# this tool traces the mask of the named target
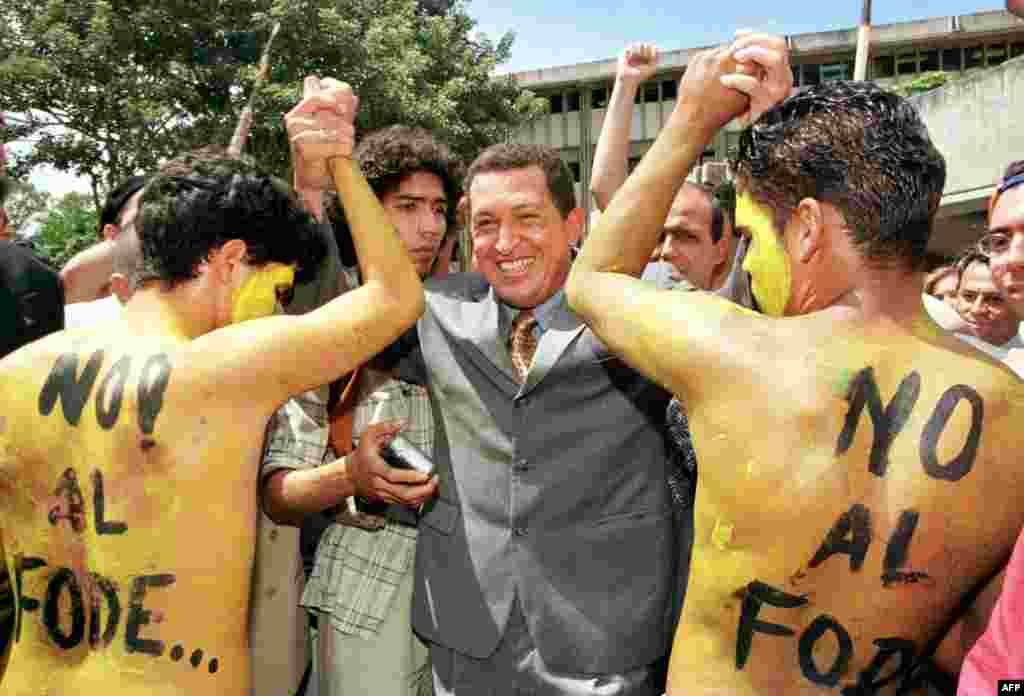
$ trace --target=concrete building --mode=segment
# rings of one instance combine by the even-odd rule
[[[876,26],[872,27],[868,78],[890,85],[936,70],[953,71],[963,76],[940,89],[915,98],[933,136],[946,157],[949,171],[940,222],[930,249],[937,254],[953,254],[984,230],[984,208],[994,180],[1009,160],[1024,158],[1024,139],[1012,128],[1012,117],[1024,103],[1024,60],[1010,60],[1024,54],[1024,21],[1002,10]],[[549,100],[550,112],[512,135],[515,141],[543,144],[558,148],[575,175],[579,199],[589,211],[593,204],[588,192],[590,171],[616,69],[617,57],[602,61],[516,73],[518,84]],[[702,47],[660,53],[658,74],[642,86],[634,106],[630,158],[631,168],[642,157],[675,105],[678,83],[690,57]],[[842,30],[787,36],[796,85],[810,85],[829,80],[852,78],[857,35],[857,27]],[[740,128],[731,123],[708,148],[702,160],[724,160],[738,141]]]

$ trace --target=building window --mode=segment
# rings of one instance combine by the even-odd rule
[[[948,71],[961,71],[963,68],[963,53],[960,47],[943,49],[942,54],[942,69]]]
[[[985,63],[985,53],[983,45],[969,46],[964,49],[965,56],[964,65],[964,70],[969,70],[975,68],[983,67]]]
[[[834,63],[830,64],[825,64],[820,66],[820,78],[822,82],[841,80],[849,80],[852,76],[852,65],[848,63]]]
[[[602,109],[607,107],[609,96],[609,91],[607,87],[600,87],[598,88],[594,88],[591,93],[592,97],[592,109]]]
[[[555,114],[561,114],[564,110],[564,102],[562,94],[554,94],[549,96],[550,108],[550,113]]]
[[[1005,44],[989,44],[986,49],[987,63],[990,66],[996,66],[1001,64],[1007,60],[1007,49]]]
[[[893,77],[895,74],[895,61],[892,55],[886,56],[879,56],[872,61],[871,75],[872,79],[877,79]]]
[[[920,61],[919,68],[921,72],[937,71],[940,67],[938,50],[925,50],[920,52]]]
[[[661,82],[662,96],[663,100],[671,100],[677,98],[677,94],[678,82],[672,78]]]
[[[659,100],[659,84],[656,82],[645,84],[643,90],[643,99],[645,103],[657,103]]]
[[[918,69],[916,52],[910,52],[908,53],[901,53],[896,56],[896,71],[897,75],[907,75],[916,73]]]
[[[566,98],[566,112],[578,112],[580,109],[580,93],[577,91],[572,91],[567,93]]]
[[[571,172],[573,177],[574,182],[581,182],[581,168],[579,162],[568,162],[567,165]]]

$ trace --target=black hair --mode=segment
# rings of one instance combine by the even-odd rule
[[[118,225],[120,214],[130,198],[145,186],[146,178],[142,176],[131,176],[110,192],[100,213],[98,223],[98,234],[102,237],[103,230],[106,225]]]
[[[360,141],[353,152],[353,157],[374,193],[380,198],[398,189],[403,179],[418,172],[435,174],[440,180],[447,200],[446,217],[446,234],[455,228],[457,203],[460,197],[460,166],[450,149],[425,129],[399,125],[395,125],[371,133]],[[343,265],[354,266],[357,260],[350,230],[340,202],[335,196],[327,206],[327,215],[334,228]]]
[[[801,200],[810,197],[835,206],[844,216],[852,241],[869,264],[876,266],[899,266],[910,271],[923,263],[935,213],[940,203],[946,175],[945,161],[932,142],[920,115],[909,101],[870,82],[832,81],[804,89],[762,115],[758,121],[742,133],[735,169],[739,186],[774,212],[776,228],[782,231]]]
[[[300,282],[312,275],[325,253],[325,247],[317,232],[315,221],[303,209],[289,187],[249,159],[208,152],[198,152],[185,155],[163,166],[144,188],[140,209],[141,221],[136,225],[142,250],[142,261],[139,281],[161,280],[168,289],[198,276],[198,266],[209,258],[210,253],[232,239],[240,239],[247,244],[247,260],[255,265],[277,262],[297,265]]]
[[[472,182],[476,175],[489,172],[523,169],[535,166],[539,167],[544,173],[549,192],[563,219],[567,217],[577,206],[573,176],[568,166],[560,157],[557,150],[546,146],[511,143],[501,143],[488,148],[476,158],[469,168],[464,187],[468,195]]]

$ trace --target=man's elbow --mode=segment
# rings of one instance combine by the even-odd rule
[[[285,469],[269,475],[262,485],[260,499],[262,511],[271,521],[278,525],[299,527],[302,522],[303,514],[290,509],[285,500],[284,491],[285,477],[288,473]]]
[[[386,316],[393,317],[400,326],[403,332],[415,324],[425,311],[426,304],[422,283],[418,280],[401,289],[396,295],[394,305]]]

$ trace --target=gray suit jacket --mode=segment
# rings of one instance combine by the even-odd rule
[[[480,275],[462,274],[427,283],[427,310],[419,325],[419,336],[438,428],[434,455],[440,480],[439,495],[426,507],[419,527],[412,625],[423,638],[480,659],[491,655],[500,639],[517,596],[535,645],[549,668],[572,673],[615,673],[653,662],[666,653],[672,630],[670,609],[677,555],[666,481],[667,468],[663,427],[668,394],[616,359],[564,304],[553,312],[524,385],[519,383],[499,327],[499,304]]]

